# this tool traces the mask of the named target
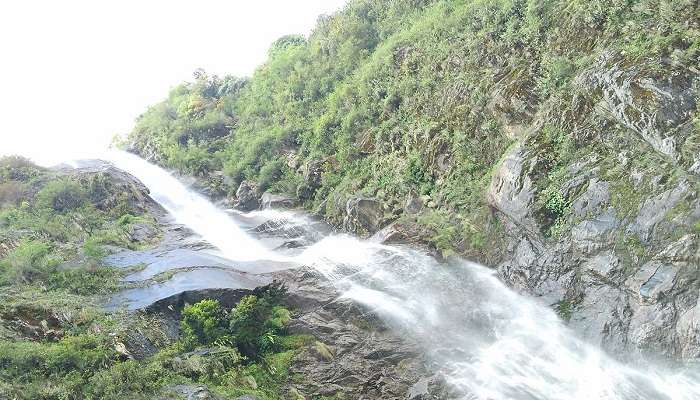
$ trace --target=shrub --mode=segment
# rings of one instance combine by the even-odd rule
[[[41,209],[52,210],[58,212],[65,212],[77,209],[84,205],[86,201],[86,195],[84,190],[78,183],[68,179],[60,179],[46,185],[37,195],[37,204]]]
[[[45,278],[49,272],[57,265],[57,260],[49,257],[49,252],[50,248],[48,244],[38,241],[23,239],[16,248],[9,252],[5,258],[0,264],[2,271],[2,280],[4,284],[11,283],[31,282],[36,280]]]
[[[284,326],[290,319],[289,311],[279,305],[281,298],[285,291],[285,287],[273,285],[265,291],[254,295],[245,296],[230,314],[230,328],[236,346],[243,355],[253,359],[259,358],[262,354],[279,349],[278,336],[284,332]]]
[[[258,180],[258,184],[261,191],[265,191],[266,190],[275,183],[278,182],[282,175],[283,168],[285,167],[284,159],[277,159],[267,163],[260,169]]]
[[[182,312],[181,328],[182,330],[182,343],[186,349],[191,350],[201,345],[210,345],[223,339],[227,335],[225,313],[217,300],[203,300],[195,304],[185,306]]]
[[[0,183],[0,207],[7,205],[19,205],[21,201],[27,198],[28,192],[26,185],[20,182],[14,181],[7,181],[9,182]]]
[[[118,400],[126,398],[141,398],[141,396],[152,395],[163,385],[165,380],[171,375],[171,372],[164,368],[158,363],[149,363],[145,366],[136,361],[130,360],[125,362],[117,364],[108,369],[100,371],[90,378],[87,383],[85,391],[86,397],[91,399]]]
[[[42,169],[28,159],[20,156],[6,156],[1,158],[0,159],[0,178],[8,179],[18,181],[27,181],[38,175],[41,170]]]

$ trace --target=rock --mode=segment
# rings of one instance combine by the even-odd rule
[[[207,386],[201,385],[177,385],[165,389],[167,391],[178,397],[169,396],[160,398],[164,400],[167,399],[175,399],[198,400],[222,400],[210,391]]]
[[[372,234],[378,231],[384,223],[384,215],[381,202],[375,199],[359,197],[353,197],[346,202],[346,214],[343,226],[347,231],[360,234],[364,233],[368,233]]]
[[[261,198],[261,208],[265,209],[270,208],[291,208],[296,206],[298,204],[294,198],[287,196],[278,194],[274,194],[266,191]]]
[[[407,214],[418,214],[423,208],[423,201],[414,193],[410,193],[407,197],[404,206],[404,212]]]
[[[322,174],[323,172],[324,161],[320,160],[311,160],[304,163],[300,169],[304,181],[297,188],[297,197],[302,201],[308,200],[312,198],[315,192],[321,185]]]
[[[526,165],[527,158],[524,149],[518,146],[508,153],[494,174],[487,193],[487,199],[490,205],[505,215],[514,223],[532,231],[537,231],[537,225],[533,217],[533,211],[531,207],[534,201],[534,188],[533,183],[529,176],[529,169]]]
[[[236,209],[246,212],[260,208],[260,197],[256,183],[252,181],[242,181],[236,192],[236,198],[233,204]]]
[[[591,68],[576,79],[576,83],[585,89],[602,91],[604,105],[608,113],[619,123],[637,134],[654,149],[660,153],[676,159],[679,157],[677,145],[684,140],[684,135],[677,128],[691,119],[696,107],[697,90],[692,83],[693,77],[687,73],[670,73],[667,79],[660,79],[651,72],[655,68],[649,68],[643,63],[637,63],[633,66],[626,65],[624,58],[610,52],[605,52]]]
[[[284,281],[288,287],[288,304],[298,311],[288,326],[290,333],[312,335],[317,339],[308,344],[293,360],[290,373],[300,377],[294,388],[306,398],[332,397],[338,394],[350,399],[404,399],[411,385],[427,374],[421,354],[416,346],[385,327],[378,317],[347,299],[338,298],[339,294],[331,283],[314,269],[306,267],[298,269],[275,273],[275,278]]]
[[[125,344],[119,341],[115,340],[115,344],[114,347],[116,352],[125,359],[132,359],[134,358],[131,353],[127,349]]]
[[[129,238],[132,242],[139,243],[145,243],[151,241],[158,233],[157,229],[150,224],[146,223],[135,223],[130,226]]]

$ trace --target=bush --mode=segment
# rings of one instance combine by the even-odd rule
[[[164,384],[164,382],[171,373],[167,370],[157,363],[150,363],[145,366],[136,361],[130,360],[125,362],[117,364],[108,369],[100,371],[90,378],[86,386],[85,393],[87,398],[94,399],[113,400],[120,400],[126,398],[140,398],[141,396],[152,395]]]
[[[181,326],[182,334],[181,344],[188,351],[200,346],[220,345],[236,347],[242,355],[254,360],[267,353],[278,350],[280,346],[277,339],[280,334],[284,333],[284,327],[291,317],[289,311],[279,305],[286,290],[282,285],[274,284],[268,287],[255,291],[253,295],[249,295],[242,298],[238,305],[227,314],[216,300],[203,300],[193,305],[186,305],[182,312]]]
[[[245,296],[236,307],[232,310],[230,318],[230,330],[233,335],[235,344],[242,355],[255,360],[265,353],[279,349],[278,336],[284,332],[284,326],[290,319],[289,311],[279,305],[282,296],[285,291],[284,286],[273,286],[264,292],[253,295]]]
[[[7,181],[9,182],[0,183],[0,207],[7,205],[19,205],[22,200],[26,199],[28,195],[28,191],[27,187],[23,183],[15,181]]]
[[[26,158],[19,156],[6,156],[0,158],[0,180],[7,179],[18,181],[25,181],[25,182],[38,175],[42,169]]]
[[[258,181],[258,184],[261,191],[265,191],[278,181],[282,175],[283,168],[285,167],[284,159],[276,159],[276,160],[266,163],[260,170]]]
[[[47,210],[52,210],[60,213],[75,210],[84,205],[86,201],[86,193],[78,183],[68,179],[60,179],[46,185],[37,195],[37,205],[41,208]]]
[[[226,325],[226,315],[224,311],[217,300],[203,300],[195,304],[185,306],[182,312],[181,328],[182,330],[182,343],[186,349],[191,350],[201,345],[211,345],[223,339],[227,336]]]
[[[43,242],[31,240],[23,239],[16,248],[9,252],[5,258],[0,264],[2,275],[2,281],[4,284],[13,283],[31,282],[40,279],[44,279],[48,274],[58,264],[57,260],[49,257],[49,245]]]

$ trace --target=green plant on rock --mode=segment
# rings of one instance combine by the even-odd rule
[[[0,261],[0,271],[3,284],[20,283],[26,283],[38,280],[43,279],[54,269],[58,262],[55,258],[50,255],[50,246],[44,242],[33,240],[23,239],[15,249],[8,253],[4,259]]]
[[[75,210],[86,204],[86,192],[77,182],[64,178],[48,183],[37,195],[37,205],[42,209],[61,213]]]
[[[191,350],[199,346],[207,346],[225,340],[227,335],[226,324],[226,315],[224,311],[217,300],[207,299],[191,305],[187,305],[183,308],[181,320],[182,342],[185,349]]]

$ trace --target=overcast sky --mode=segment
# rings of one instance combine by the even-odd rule
[[[128,132],[137,116],[150,104],[162,100],[172,86],[191,78],[194,70],[200,68],[215,74],[250,75],[265,58],[269,45],[280,36],[291,33],[309,34],[320,14],[328,14],[340,9],[346,0],[256,0],[252,1],[198,0],[117,0],[110,1],[44,0],[0,1],[0,154],[16,153],[28,156],[45,164],[79,156],[87,156],[107,146],[114,134]]]

